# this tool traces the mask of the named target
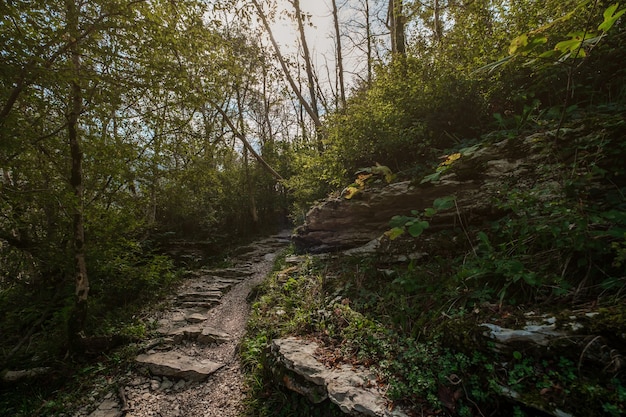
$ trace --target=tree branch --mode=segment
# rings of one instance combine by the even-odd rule
[[[239,131],[229,116],[218,104],[211,100],[209,100],[212,106],[221,114],[223,119],[229,127],[234,135],[241,141],[246,148],[261,164],[267,171],[279,181],[283,181],[284,179],[278,172],[273,169],[251,145],[245,136],[241,133]]]

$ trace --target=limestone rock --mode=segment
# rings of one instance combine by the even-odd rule
[[[427,232],[449,227],[462,218],[465,225],[478,224],[498,216],[498,210],[491,206],[491,197],[499,194],[508,180],[521,187],[533,181],[535,169],[540,165],[536,159],[540,157],[538,152],[532,152],[532,141],[517,143],[512,140],[506,140],[479,150],[456,161],[451,169],[435,183],[420,184],[407,181],[395,183],[382,187],[367,187],[351,200],[340,196],[330,197],[313,207],[306,215],[304,224],[295,230],[292,239],[299,250],[314,253],[338,251],[365,245],[389,229],[389,220],[396,215],[411,215],[412,209],[421,212],[432,205],[435,199],[454,195],[456,201],[454,209],[440,212],[429,220],[430,226]]]
[[[148,368],[153,375],[164,376],[180,379],[184,379],[192,381],[202,381],[215,372],[220,369],[223,365],[206,359],[199,361],[195,358],[174,351],[137,355],[136,362]]]
[[[241,280],[246,277],[251,276],[254,272],[246,268],[224,268],[220,269],[208,270],[203,270],[205,273],[216,276],[226,278],[233,278]]]
[[[117,401],[113,399],[106,399],[98,406],[99,407],[88,416],[90,417],[121,417],[123,414]]]
[[[162,334],[171,337],[175,343],[179,343],[183,340],[194,340],[200,343],[223,343],[229,340],[229,335],[214,328],[208,326],[204,326],[201,322],[196,324],[193,324],[182,327],[162,327],[156,331]]]
[[[207,320],[207,316],[202,314],[197,313],[188,314],[185,318],[187,322],[192,323],[199,323],[203,322]]]
[[[305,396],[314,403],[319,403],[327,398],[337,405],[344,413],[354,416],[389,417],[407,417],[401,409],[389,410],[388,401],[383,392],[377,389],[375,384],[370,383],[376,378],[364,369],[354,369],[349,366],[345,365],[339,369],[328,369],[314,356],[318,348],[317,343],[298,339],[293,337],[273,340],[271,348],[271,359],[273,363],[273,371],[278,380],[286,387]]]
[[[200,343],[210,344],[211,343],[216,343],[218,344],[227,342],[231,338],[228,334],[220,331],[214,328],[208,327],[204,327],[201,332],[197,337],[197,341]]]

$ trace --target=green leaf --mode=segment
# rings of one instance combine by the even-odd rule
[[[429,227],[429,223],[426,221],[417,221],[410,225],[407,230],[412,237],[417,237],[422,234],[422,233],[425,229]]]
[[[514,58],[514,57],[513,53],[495,62],[489,63],[479,68],[472,73],[477,73],[487,71],[489,74],[496,70],[499,67],[505,64]]]
[[[491,247],[488,236],[483,232],[481,231],[479,232],[478,232],[477,236],[481,243],[482,243],[489,248]]]
[[[424,215],[428,217],[431,217],[437,214],[437,210],[429,207],[424,210]]]
[[[395,239],[403,234],[404,234],[404,228],[396,227],[393,228],[385,232],[385,235],[391,240],[395,240]]]
[[[420,184],[423,184],[429,182],[438,182],[442,174],[442,172],[435,172],[435,173],[425,176],[420,182]]]
[[[455,197],[451,196],[447,196],[445,197],[439,198],[434,201],[433,204],[434,209],[440,211],[449,209],[455,206]]]
[[[470,147],[466,147],[459,150],[459,154],[460,153],[464,156],[468,156],[474,153],[475,151],[479,149],[480,145],[481,144],[477,144]]]
[[[509,54],[521,54],[523,55],[528,53],[540,45],[547,43],[547,38],[542,35],[535,35],[523,34],[512,40],[509,49]]]
[[[619,7],[619,3],[615,3],[607,8],[603,13],[604,21],[598,26],[598,30],[601,30],[605,32],[608,32],[619,18],[626,12],[626,8],[622,9],[616,13],[617,8]]]
[[[517,53],[519,49],[524,48],[528,45],[528,34],[522,34],[511,41],[509,48],[509,54],[513,55],[513,54]]]
[[[413,217],[396,215],[392,217],[389,223],[389,226],[393,228],[399,227],[402,228],[409,222],[410,222],[416,219]]]
[[[513,357],[517,360],[521,360],[522,358],[522,354],[518,351],[514,351],[513,353]]]

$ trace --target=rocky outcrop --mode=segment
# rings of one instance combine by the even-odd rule
[[[432,206],[435,199],[451,196],[455,197],[456,203],[453,209],[438,214],[432,220],[430,230],[436,230],[454,224],[456,219],[461,218],[465,224],[479,223],[494,218],[499,213],[492,207],[490,197],[501,192],[504,184],[514,182],[518,186],[532,183],[541,155],[532,151],[534,138],[530,137],[521,144],[506,140],[461,157],[437,181],[420,184],[407,181],[390,184],[384,187],[366,187],[350,200],[342,196],[328,198],[312,208],[307,214],[303,225],[296,229],[292,238],[299,250],[315,253],[342,250],[361,246],[378,237],[389,228],[389,221],[395,215],[409,215],[412,210],[422,211]]]
[[[272,342],[270,354],[270,359],[273,364],[272,371],[278,382],[282,384],[287,388],[307,397],[310,401],[317,404],[327,399],[338,405],[343,412],[352,416],[393,417],[406,417],[407,415],[399,409],[392,410],[389,406],[389,402],[382,391],[377,388],[376,376],[364,369],[356,369],[348,365],[337,368],[329,369],[315,357],[319,347],[317,343],[290,337],[282,339],[277,339]]]

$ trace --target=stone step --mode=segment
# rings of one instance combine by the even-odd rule
[[[203,274],[216,276],[220,277],[231,278],[237,278],[241,280],[253,274],[253,271],[247,268],[224,268],[220,269],[202,269],[201,271]]]
[[[196,301],[215,300],[219,300],[224,294],[220,291],[194,291],[192,292],[188,292],[182,293],[177,295],[176,300],[179,301]]]
[[[181,327],[162,327],[157,330],[157,332],[170,338],[175,344],[179,344],[184,340],[191,340],[206,344],[215,343],[219,344],[224,343],[230,340],[230,335],[215,328],[199,323]]]
[[[201,360],[173,351],[168,352],[157,352],[138,355],[135,360],[138,364],[147,368],[153,375],[162,376],[193,381],[203,381],[225,365],[207,359]]]
[[[190,313],[185,316],[185,321],[189,323],[195,324],[204,322],[208,319],[206,315],[198,313]]]
[[[203,282],[195,284],[190,286],[190,290],[191,289],[198,291],[218,291],[223,292],[231,287],[236,284],[240,282],[239,280],[227,279],[218,278],[218,279],[208,282]]]
[[[219,344],[224,343],[230,340],[230,335],[219,330],[211,327],[204,327],[201,332],[197,339],[198,343],[210,344],[214,343]]]
[[[211,299],[213,300],[193,301],[179,301],[174,303],[177,307],[189,310],[205,309],[209,309],[221,303],[219,299]]]

